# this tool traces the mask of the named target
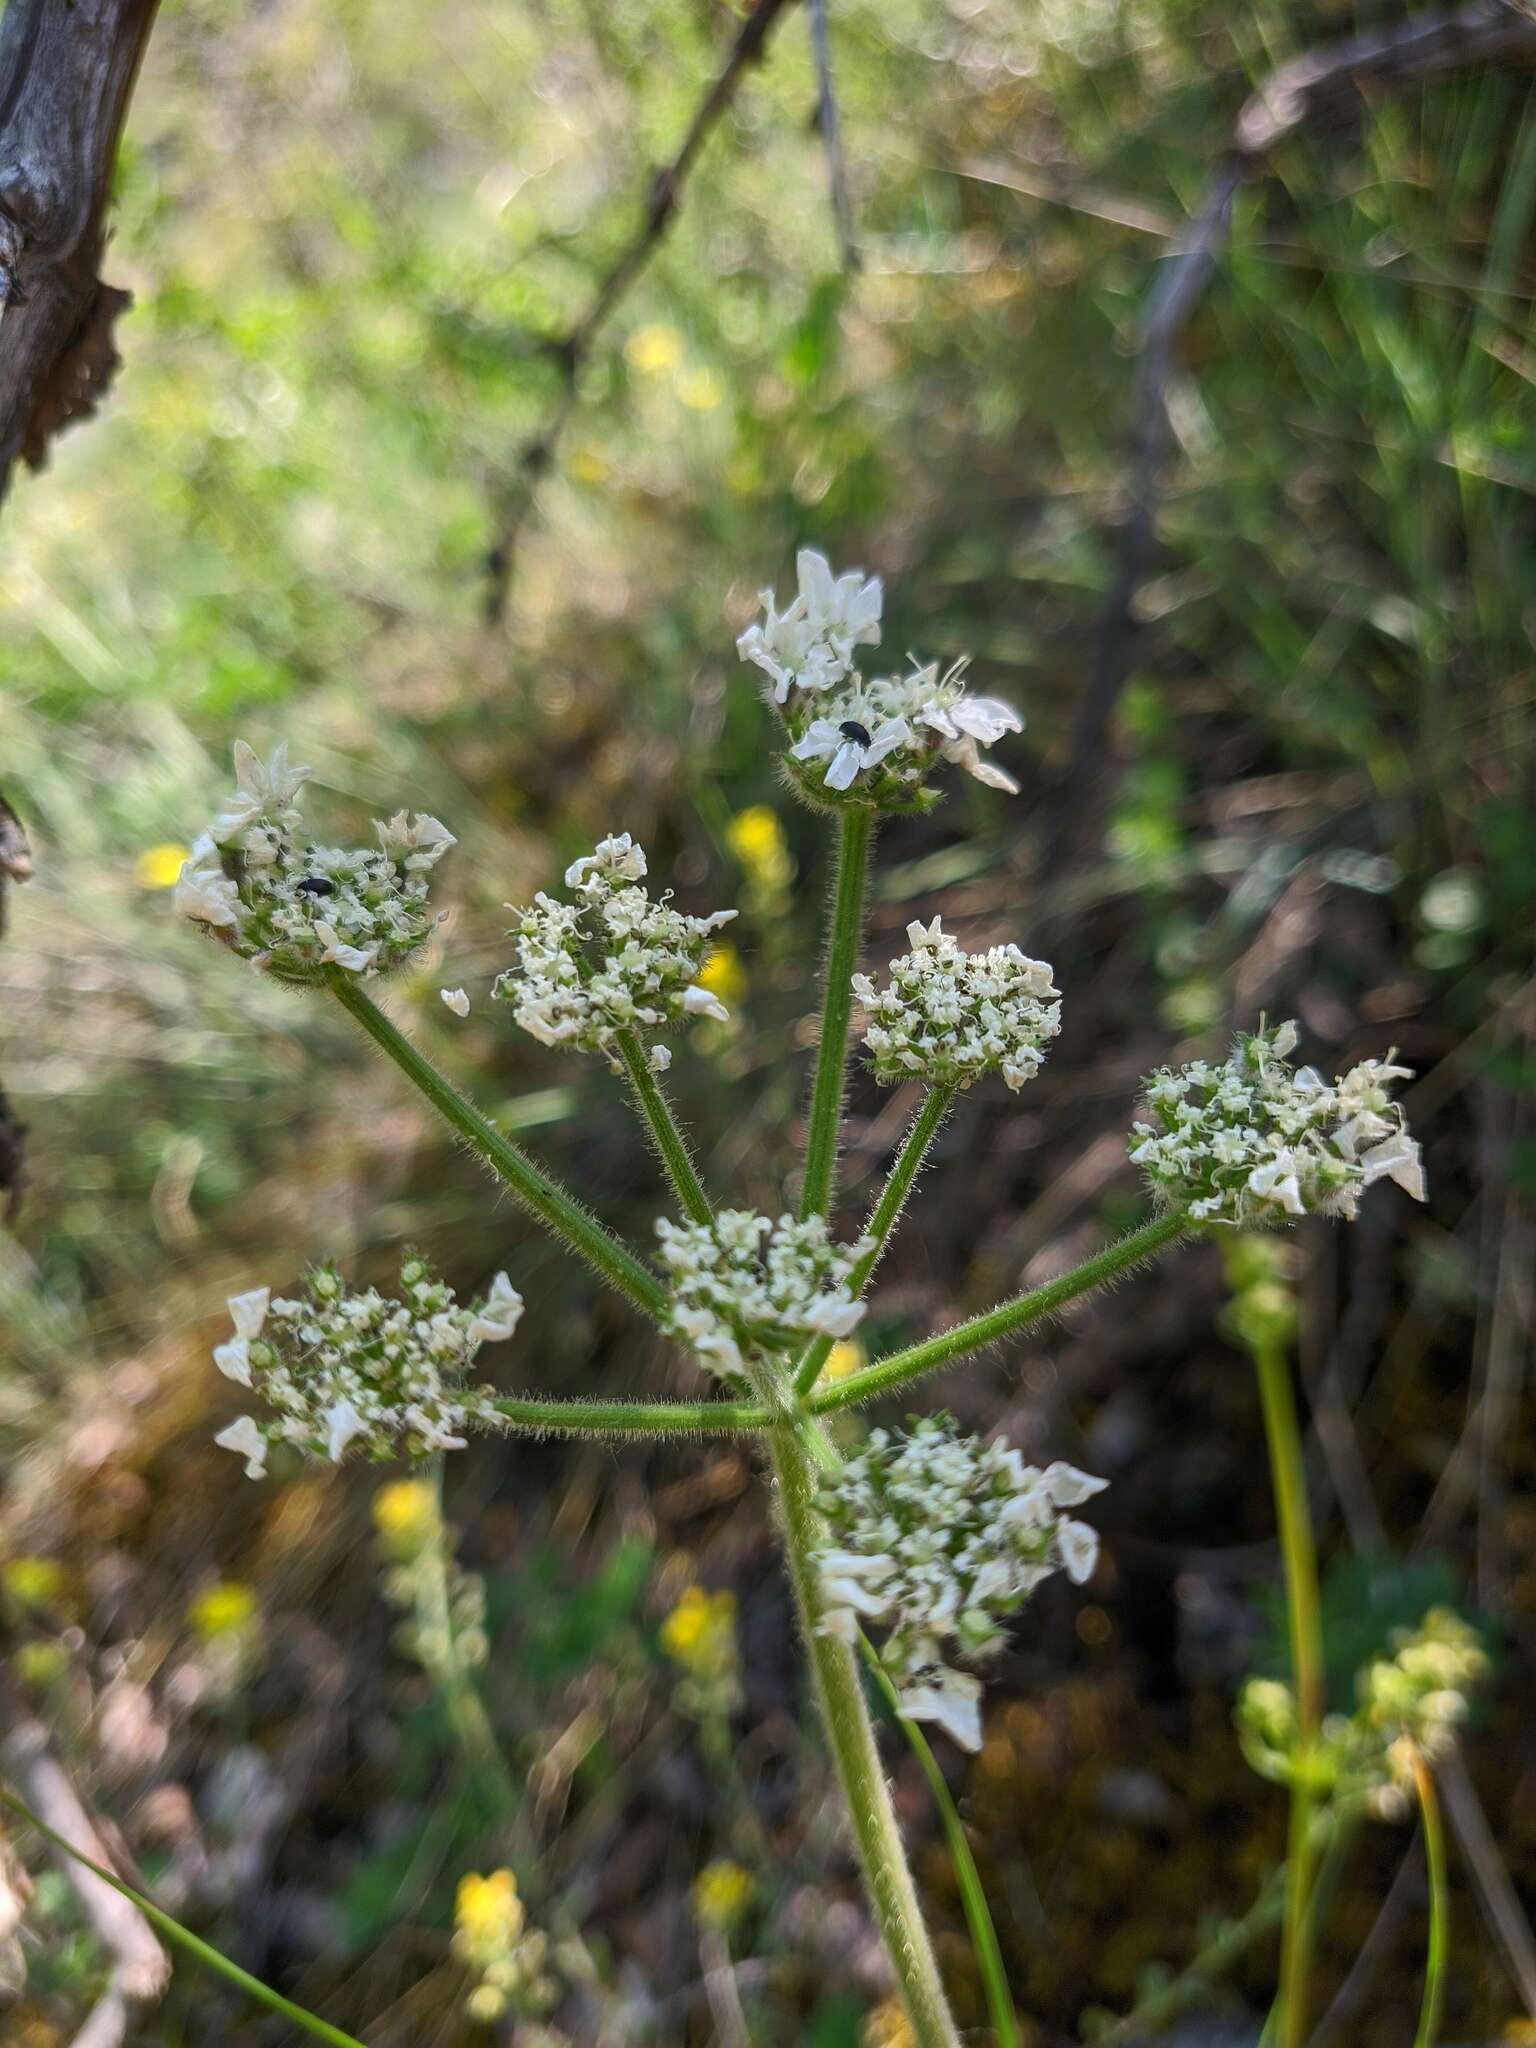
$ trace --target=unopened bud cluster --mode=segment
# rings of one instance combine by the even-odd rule
[[[643,1037],[697,1017],[728,1018],[724,1004],[699,980],[716,930],[737,916],[733,908],[697,918],[674,909],[667,895],[653,899],[642,885],[648,869],[644,852],[627,833],[608,838],[568,868],[564,880],[573,900],[563,902],[541,891],[512,926],[518,961],[497,980],[492,994],[512,1005],[516,1023],[545,1044],[602,1053],[618,1066],[616,1039],[622,1031]],[[663,1071],[671,1062],[670,1048],[656,1043],[649,1049],[652,1070]]]
[[[856,669],[856,649],[880,643],[883,593],[880,581],[857,570],[836,577],[825,557],[808,548],[797,555],[798,594],[781,613],[772,590],[760,594],[764,617],[738,637],[738,653],[768,676],[768,694],[791,736],[787,765],[798,787],[815,804],[853,801],[887,811],[927,809],[938,797],[925,778],[941,763],[953,763],[987,785],[1016,792],[1013,778],[982,758],[981,750],[1023,725],[1015,709],[1000,700],[966,693],[964,660],[941,674],[937,664],[917,665],[907,675],[867,680]]]
[[[863,1040],[878,1080],[888,1083],[920,1077],[931,1084],[965,1087],[988,1071],[999,1071],[1009,1088],[1016,1091],[1041,1068],[1047,1042],[1059,1032],[1060,1002],[1048,964],[1031,959],[1010,943],[981,953],[966,953],[935,917],[928,926],[916,921],[906,927],[911,950],[890,962],[890,980],[882,989],[870,975],[854,975],[853,988],[868,1012]]]
[[[422,1477],[389,1482],[373,1495],[373,1516],[385,1562],[380,1586],[385,1598],[406,1616],[392,1637],[397,1649],[444,1683],[485,1664],[490,1651],[485,1626],[485,1585],[480,1575],[462,1570],[453,1554],[453,1539],[442,1517],[433,1485]]]
[[[875,1429],[864,1450],[825,1483],[820,1502],[827,1544],[820,1558],[823,1630],[851,1640],[866,1621],[889,1629],[879,1653],[908,1717],[935,1721],[968,1750],[981,1747],[980,1680],[953,1667],[947,1656],[983,1657],[1002,1643],[1005,1623],[1043,1580],[1061,1568],[1078,1584],[1088,1580],[1098,1556],[1096,1531],[1062,1512],[1100,1492],[1107,1483],[1060,1462],[1036,1469],[1005,1443],[960,1435],[950,1416],[920,1419],[905,1438]]]
[[[225,1376],[258,1395],[274,1413],[264,1419],[242,1416],[218,1435],[215,1442],[245,1457],[248,1477],[263,1477],[270,1445],[285,1442],[337,1463],[354,1445],[370,1458],[419,1457],[463,1445],[465,1427],[495,1422],[489,1390],[463,1383],[481,1344],[510,1338],[522,1313],[522,1300],[503,1274],[497,1274],[483,1302],[466,1306],[415,1257],[401,1267],[399,1299],[388,1299],[373,1289],[350,1293],[334,1266],[323,1265],[309,1276],[301,1297],[275,1299],[265,1287],[229,1299],[235,1335],[214,1349],[214,1362]]]
[[[1375,1059],[1363,1062],[1330,1086],[1313,1068],[1291,1069],[1288,1059],[1299,1035],[1293,1022],[1270,1030],[1240,1036],[1226,1061],[1159,1070],[1145,1084],[1144,1095],[1153,1120],[1133,1125],[1130,1156],[1141,1167],[1158,1202],[1195,1220],[1229,1224],[1272,1222],[1313,1213],[1354,1219],[1362,1191],[1380,1178],[1390,1178],[1420,1201],[1426,1193],[1419,1147],[1407,1134],[1403,1111],[1390,1099],[1389,1084],[1411,1070]]]
[[[731,1714],[739,1706],[741,1671],[737,1636],[735,1595],[726,1588],[712,1592],[697,1584],[688,1586],[663,1621],[659,1636],[660,1646],[680,1672],[675,1699],[682,1710],[702,1719]]]
[[[559,1988],[546,1969],[547,1936],[529,1926],[514,1874],[507,1868],[484,1875],[468,1874],[458,1883],[452,1946],[454,1955],[477,1981],[466,2002],[471,2018],[490,2025],[509,2015],[527,2019],[545,2014],[555,2002]]]
[[[657,1220],[660,1257],[671,1286],[664,1326],[688,1343],[721,1376],[735,1381],[745,1372],[745,1353],[782,1350],[820,1336],[847,1337],[866,1312],[849,1287],[852,1270],[871,1245],[866,1238],[848,1246],[832,1243],[824,1217],[799,1220],[787,1213],[775,1219],[749,1211],[721,1210],[708,1225]]]
[[[1429,1610],[1417,1628],[1395,1631],[1390,1655],[1372,1661],[1359,1672],[1355,1713],[1326,1715],[1319,1741],[1306,1766],[1316,1786],[1338,1799],[1365,1798],[1383,1818],[1400,1818],[1405,1810],[1404,1786],[1410,1782],[1416,1756],[1433,1762],[1447,1753],[1470,1709],[1470,1695],[1489,1673],[1489,1660],[1478,1632],[1447,1608]],[[1300,1768],[1298,1723],[1293,1690],[1282,1681],[1262,1679],[1248,1682],[1237,1707],[1237,1721],[1247,1759],[1262,1775],[1284,1783]]]
[[[285,980],[313,983],[332,964],[360,976],[372,976],[399,965],[417,951],[439,921],[427,906],[431,871],[455,840],[434,817],[401,813],[375,824],[379,847],[348,849],[316,844],[302,836],[296,798],[309,770],[290,765],[281,743],[265,764],[244,741],[233,748],[238,785],[209,827],[194,843],[177,885],[177,908],[243,957]]]

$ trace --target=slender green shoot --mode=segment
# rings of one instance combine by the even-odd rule
[[[807,1408],[818,1415],[855,1405],[896,1390],[927,1373],[947,1366],[1056,1312],[1081,1295],[1110,1282],[1175,1241],[1191,1227],[1182,1213],[1156,1218],[1067,1273],[927,1341],[892,1354],[811,1395]]]
[[[741,1403],[558,1399],[511,1396],[496,1398],[491,1405],[511,1429],[542,1435],[646,1435],[669,1436],[754,1433],[765,1429],[772,1419],[766,1408]]]
[[[859,1647],[879,1691],[886,1700],[925,1777],[938,1810],[954,1864],[964,1910],[998,2048],[1022,2048],[1017,2018],[999,1945],[979,1873],[964,1828],[942,1772],[920,1727],[901,1712],[898,1694],[875,1649],[860,1632]]]
[[[1264,1417],[1283,1562],[1291,1668],[1297,1716],[1297,1751],[1292,1779],[1279,1994],[1272,2019],[1279,2048],[1303,2048],[1307,2035],[1307,2012],[1314,1929],[1308,1908],[1314,1868],[1313,1772],[1324,1707],[1324,1660],[1315,1544],[1306,1489],[1302,1446],[1288,1361],[1283,1347],[1270,1343],[1254,1346],[1253,1354]]]
[[[378,1009],[353,978],[338,968],[329,971],[329,985],[335,997],[450,1126],[511,1190],[518,1201],[591,1266],[597,1275],[626,1296],[647,1315],[659,1320],[666,1299],[660,1280],[631,1251],[591,1216],[562,1186],[496,1129]]]
[[[904,1141],[863,1234],[875,1239],[872,1247],[854,1267],[849,1279],[850,1291],[857,1297],[863,1292],[905,1204],[919,1170],[953,1100],[955,1089],[951,1084],[931,1088]],[[825,1337],[817,1339],[808,1349],[796,1373],[796,1389],[803,1394],[813,1388],[825,1364],[834,1340]]]
[[[865,808],[851,807],[842,811],[826,964],[822,1022],[812,1094],[801,1206],[801,1218],[829,1213],[833,1193],[844,1088],[848,1031],[852,1005],[851,979],[856,967],[863,919],[868,860],[875,815]]]
[[[1440,1804],[1431,1766],[1421,1753],[1414,1754],[1413,1773],[1421,1814],[1429,1889],[1429,1931],[1424,1990],[1414,2048],[1435,2048],[1443,2008],[1449,1949],[1449,1897],[1446,1846]]]
[[[712,1221],[713,1210],[700,1182],[685,1141],[651,1067],[645,1050],[635,1032],[625,1031],[617,1034],[617,1045],[639,1109],[669,1181],[686,1215],[695,1223],[707,1225]]]
[[[331,2044],[333,2048],[366,2048],[366,2044],[277,1993],[216,1950],[111,1871],[93,1861],[30,1810],[18,1797],[0,1786],[0,1803],[32,1826],[39,1834],[136,1906],[147,1921],[171,1943],[240,1989],[254,2002],[276,2012],[313,2037]]]

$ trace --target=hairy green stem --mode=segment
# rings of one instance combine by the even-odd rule
[[[848,1407],[892,1391],[929,1372],[947,1366],[1057,1311],[1087,1291],[1112,1281],[1143,1260],[1171,1244],[1190,1227],[1182,1214],[1156,1218],[1065,1274],[929,1340],[890,1355],[811,1396],[807,1408],[818,1415]]]
[[[626,1031],[617,1034],[617,1045],[634,1095],[666,1174],[686,1215],[695,1223],[707,1225],[712,1221],[712,1208],[697,1175],[685,1141],[649,1063],[646,1051],[634,1032]]]
[[[1291,1781],[1286,1886],[1279,1993],[1275,2016],[1279,2048],[1302,2048],[1307,2036],[1307,2006],[1314,1930],[1308,1910],[1313,1870],[1313,1773],[1324,1708],[1324,1658],[1315,1544],[1306,1489],[1303,1452],[1287,1355],[1281,1346],[1263,1343],[1252,1350],[1265,1424],[1283,1564],[1291,1667],[1297,1717],[1296,1759]]]
[[[859,806],[842,811],[837,866],[833,887],[821,1030],[812,1094],[801,1206],[801,1218],[828,1214],[832,1199],[844,1087],[848,1030],[852,1004],[851,978],[856,966],[862,926],[868,858],[875,816],[872,812]]]
[[[958,2037],[914,1890],[852,1647],[821,1630],[822,1600],[817,1560],[817,1459],[794,1415],[786,1414],[774,1423],[770,1438],[787,1560],[822,1715],[871,1903],[901,1992],[917,2048],[958,2048]]]
[[[903,1143],[863,1234],[874,1240],[870,1250],[856,1263],[849,1277],[849,1291],[856,1297],[862,1294],[911,1191],[914,1180],[955,1096],[953,1084],[931,1088]],[[815,1385],[835,1340],[822,1336],[810,1346],[796,1374],[796,1389],[805,1394]]]
[[[742,1403],[559,1399],[508,1396],[495,1398],[490,1404],[511,1428],[540,1434],[663,1435],[752,1433],[766,1428],[772,1418],[765,1408]]]
[[[1414,1754],[1413,1771],[1422,1822],[1429,1889],[1429,1928],[1424,1991],[1414,2048],[1435,2048],[1443,2005],[1449,1950],[1449,1897],[1446,1849],[1440,1804],[1431,1767],[1422,1754]]]
[[[495,1128],[379,1010],[352,976],[333,968],[328,983],[337,999],[450,1126],[511,1190],[518,1201],[607,1281],[650,1317],[659,1319],[666,1299],[661,1282],[631,1251],[591,1216],[563,1187]]]
[[[981,1879],[961,1820],[942,1772],[920,1727],[902,1712],[898,1693],[877,1652],[860,1631],[859,1648],[879,1690],[885,1698],[922,1771],[940,1815],[956,1873],[964,1911],[998,2048],[1021,2048],[1017,2017],[1000,1949]]]
[[[285,2017],[307,2033],[338,2048],[366,2048],[363,2043],[271,1989],[179,1923],[139,1891],[83,1853],[30,1810],[21,1800],[0,1786],[0,1803],[32,1826],[37,1832],[136,1906],[147,1921],[171,1943],[228,1980],[254,2001]]]

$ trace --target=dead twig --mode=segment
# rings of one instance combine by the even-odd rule
[[[6,1219],[14,1219],[24,1186],[24,1142],[27,1129],[13,1111],[0,1088],[0,1197],[4,1197]],[[5,934],[8,885],[28,881],[34,870],[27,838],[13,810],[0,795],[0,938]]]
[[[861,269],[861,259],[854,237],[839,113],[836,99],[831,62],[827,12],[828,0],[806,0],[818,86],[817,124],[825,152],[831,208],[843,269],[852,273]]]
[[[93,413],[118,364],[112,328],[130,295],[101,281],[102,221],[118,140],[155,9],[155,0],[11,0],[0,19],[0,309],[0,500],[19,457],[35,470],[45,465],[52,437],[73,420]]]
[[[1131,472],[1111,583],[1103,605],[1092,670],[1077,713],[1071,758],[1056,808],[1057,831],[1082,841],[1099,813],[1086,799],[1095,786],[1113,713],[1130,669],[1137,632],[1136,600],[1153,547],[1162,472],[1174,438],[1168,400],[1177,344],[1214,274],[1238,188],[1263,174],[1274,151],[1301,131],[1325,129],[1352,120],[1370,99],[1410,90],[1440,76],[1536,55],[1536,16],[1522,0],[1475,0],[1455,10],[1428,8],[1391,27],[1310,51],[1283,65],[1245,103],[1202,208],[1165,258],[1141,321],[1132,394]]]
[[[677,155],[652,175],[640,228],[602,278],[585,313],[551,350],[561,369],[562,389],[537,432],[525,443],[496,499],[496,536],[486,556],[485,619],[490,627],[504,618],[515,568],[517,544],[539,479],[548,471],[555,447],[575,407],[577,378],[600,332],[624,294],[643,271],[676,214],[687,179],[705,142],[733,101],[746,70],[761,57],[768,34],[790,0],[756,0],[734,37],[721,69],[698,106]]]

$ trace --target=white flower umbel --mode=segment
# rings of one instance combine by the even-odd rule
[[[1064,1513],[1108,1484],[1063,1463],[1031,1468],[1006,1443],[961,1436],[951,1416],[920,1419],[905,1437],[872,1430],[864,1450],[825,1483],[819,1502],[827,1540],[819,1561],[825,1631],[852,1640],[865,1623],[888,1629],[879,1653],[909,1718],[936,1721],[967,1750],[981,1747],[981,1681],[949,1660],[984,1658],[1004,1641],[1004,1624],[1043,1580],[1061,1568],[1079,1585],[1091,1576],[1099,1553],[1097,1532]]]
[[[483,1301],[462,1306],[420,1259],[409,1256],[401,1268],[399,1298],[389,1299],[372,1289],[352,1294],[330,1264],[310,1274],[301,1298],[273,1298],[266,1287],[230,1298],[234,1335],[214,1349],[214,1362],[225,1376],[259,1396],[273,1413],[262,1418],[242,1416],[214,1440],[245,1458],[248,1476],[263,1476],[270,1445],[284,1441],[337,1463],[354,1446],[373,1459],[426,1456],[463,1445],[465,1427],[495,1425],[488,1389],[463,1383],[481,1345],[510,1338],[522,1313],[522,1299],[503,1274],[496,1275]]]
[[[1017,1090],[1040,1069],[1049,1040],[1059,1032],[1060,1002],[1049,965],[1032,959],[1011,944],[976,953],[965,952],[935,917],[928,926],[915,921],[906,927],[911,950],[890,962],[890,980],[882,989],[870,975],[854,975],[851,985],[868,1012],[863,1038],[878,1080],[888,1083],[919,1077],[932,1084],[965,1087],[987,1071],[999,1071],[1010,1089]]]
[[[738,915],[733,908],[697,918],[674,909],[667,895],[653,899],[641,884],[647,872],[646,855],[627,833],[609,838],[566,870],[565,881],[575,900],[564,902],[541,892],[512,927],[518,960],[497,979],[492,995],[511,1004],[517,1024],[545,1044],[604,1053],[617,1067],[616,1035],[629,1030],[648,1042],[655,1032],[702,1015],[724,1021],[729,1014],[716,995],[697,983],[717,930]],[[649,1062],[658,1073],[671,1062],[667,1046],[652,1043]]]
[[[233,749],[238,785],[204,834],[195,841],[177,886],[176,907],[238,953],[282,979],[313,983],[332,963],[362,977],[398,966],[418,950],[438,921],[427,905],[430,871],[455,840],[434,817],[402,813],[376,824],[378,848],[346,849],[315,844],[300,836],[296,797],[308,770],[290,766],[282,744],[265,765],[243,740]]]
[[[1016,793],[1014,778],[983,758],[982,750],[1023,726],[1017,711],[1003,700],[967,694],[963,658],[941,674],[938,664],[916,665],[908,675],[871,679],[857,672],[856,649],[880,641],[881,585],[858,570],[837,578],[821,555],[803,549],[798,558],[800,593],[785,612],[778,613],[773,592],[762,593],[766,619],[739,636],[737,651],[769,677],[768,695],[791,738],[786,761],[794,783],[814,805],[856,804],[886,811],[925,810],[939,799],[928,778],[935,767],[951,762],[990,786]]]
[[[769,678],[774,701],[783,706],[793,689],[812,694],[825,691],[842,681],[852,670],[855,646],[879,643],[883,595],[880,581],[856,570],[836,577],[824,555],[805,548],[797,554],[798,594],[783,613],[777,611],[774,591],[764,590],[759,597],[766,617],[748,628],[736,641],[740,657],[760,667]]]
[[[1280,1221],[1313,1213],[1354,1219],[1362,1191],[1382,1177],[1393,1180],[1418,1201],[1426,1198],[1420,1148],[1408,1135],[1402,1108],[1389,1099],[1390,1081],[1410,1077],[1411,1070],[1385,1062],[1366,1060],[1330,1086],[1311,1067],[1293,1071],[1288,1059],[1298,1040],[1297,1026],[1289,1024],[1240,1037],[1224,1063],[1194,1062],[1179,1070],[1160,1069],[1145,1084],[1144,1095],[1153,1120],[1134,1124],[1129,1149],[1162,1207],[1185,1211],[1192,1220],[1237,1225]]]
[[[721,1210],[709,1225],[658,1220],[659,1253],[671,1286],[664,1326],[688,1343],[716,1373],[731,1381],[743,1376],[746,1352],[778,1351],[820,1336],[846,1338],[862,1319],[866,1307],[851,1294],[848,1276],[872,1243],[866,1238],[845,1247],[831,1242],[825,1219],[817,1215],[801,1221],[786,1213],[775,1220],[754,1212]]]

